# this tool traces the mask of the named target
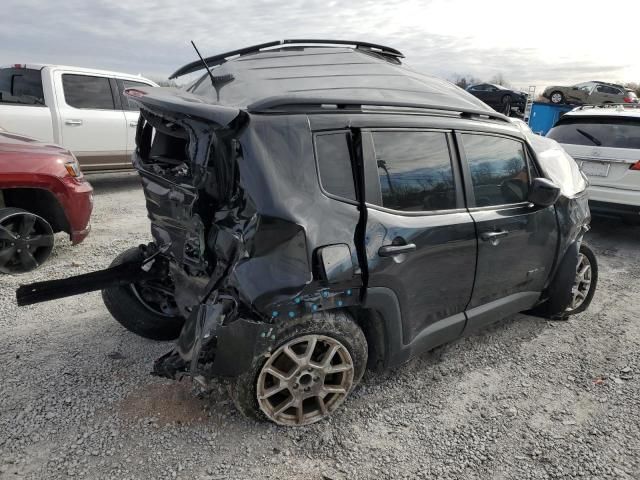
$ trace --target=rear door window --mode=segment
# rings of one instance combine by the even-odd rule
[[[431,211],[457,208],[456,190],[449,148],[446,133],[421,131],[373,131],[372,134],[382,199],[382,206],[394,210],[411,212],[420,211]]]
[[[349,131],[334,132],[319,134],[315,136],[315,146],[321,186],[329,194],[350,200],[356,200],[354,180],[352,170],[348,139]]]
[[[573,118],[565,117],[554,127],[548,132],[547,137],[551,138],[562,144],[567,144],[604,147],[635,149],[640,149],[640,118],[608,117],[589,117]]]
[[[115,109],[115,104],[109,80],[107,77],[71,74],[62,74],[62,82],[64,94],[67,105],[77,108],[84,109],[100,109],[111,110]]]
[[[45,104],[41,74],[40,70],[21,68],[4,68],[0,70],[0,104],[6,104],[36,106],[44,106]]]
[[[470,171],[475,202],[475,206],[480,207],[513,204],[527,201],[529,186],[529,170],[523,144],[516,140],[495,136],[476,134],[461,134],[464,151]]]

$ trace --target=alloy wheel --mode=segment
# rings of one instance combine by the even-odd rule
[[[578,264],[576,270],[576,275],[572,291],[572,299],[570,304],[566,311],[569,313],[578,309],[583,304],[589,293],[592,281],[592,271],[591,264],[587,256],[581,253],[578,256]]]
[[[557,92],[551,95],[551,99],[552,103],[558,104],[562,102],[562,95],[559,93]]]
[[[311,334],[294,338],[278,348],[267,360],[259,373],[257,383],[257,399],[261,410],[270,420],[282,425],[306,425],[323,419],[336,409],[344,400],[353,386],[354,372],[354,365],[351,355],[345,346],[336,339],[325,335]]]
[[[39,216],[22,210],[14,209],[7,209],[3,211],[0,209],[0,272],[13,274],[26,272],[34,269],[41,265],[49,256],[53,248],[54,238],[52,229],[48,222]]]
[[[510,96],[506,96],[503,100],[502,105],[503,103],[503,111],[502,113],[507,116],[511,116],[511,98]]]

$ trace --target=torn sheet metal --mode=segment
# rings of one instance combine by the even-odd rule
[[[295,318],[318,311],[359,304],[362,283],[354,237],[360,214],[357,206],[333,202],[318,190],[313,149],[309,127],[303,116],[270,117],[267,121],[259,116],[239,115],[226,125],[174,111],[168,112],[142,96],[134,164],[141,176],[154,240],[170,260],[170,273],[175,285],[175,300],[186,322],[175,352],[163,358],[156,366],[156,373],[172,376],[180,371],[195,375],[230,375],[239,368],[248,368],[238,359],[249,362],[265,351],[246,352],[253,340],[276,337],[275,326],[279,317]],[[297,168],[291,169],[291,158],[299,159]],[[319,216],[325,219],[320,225],[315,219]],[[268,348],[268,342],[256,343]]]

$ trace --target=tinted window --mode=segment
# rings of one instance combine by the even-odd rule
[[[476,206],[484,206],[510,204],[526,201],[528,193],[529,175],[523,146],[520,142],[500,137],[464,134],[462,135],[464,148],[471,174]]]
[[[329,193],[352,200],[356,199],[354,183],[348,144],[347,132],[335,132],[337,133],[325,134],[316,136],[316,150],[322,187]]]
[[[456,208],[456,193],[447,139],[445,133],[435,132],[373,132],[373,137],[383,206],[391,209],[403,211],[426,211]]]
[[[640,119],[618,117],[618,118],[587,117],[583,118],[565,118],[549,131],[547,136],[561,143],[568,144],[619,148],[640,149]]]
[[[5,68],[0,70],[0,103],[8,104],[29,105],[43,106],[45,104],[40,70],[13,68]]]
[[[128,80],[122,80],[123,87],[123,91],[129,88],[145,87],[149,87],[151,86],[145,83]],[[123,95],[123,105],[126,110],[139,110],[139,106],[133,101],[127,97]]]
[[[68,74],[62,75],[62,81],[65,98],[67,104],[75,108],[96,109],[114,109],[114,102],[108,78],[82,75]]]
[[[601,93],[614,94],[621,94],[622,92],[618,89],[613,87],[602,85],[601,85],[597,87],[597,91]]]

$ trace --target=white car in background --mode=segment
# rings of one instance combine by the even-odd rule
[[[578,163],[590,182],[588,190],[590,207],[593,211],[619,216],[636,224],[640,223],[640,108],[636,105],[613,105],[593,106],[589,105],[577,108],[565,114],[546,135],[559,142]]]
[[[130,158],[135,146],[135,136],[139,113],[138,106],[123,95],[123,90],[127,88],[157,86],[154,82],[143,77],[130,74],[67,66],[35,64],[13,64],[0,67],[0,128],[45,142],[55,143],[65,147],[74,153],[84,171],[101,171],[132,167]]]

